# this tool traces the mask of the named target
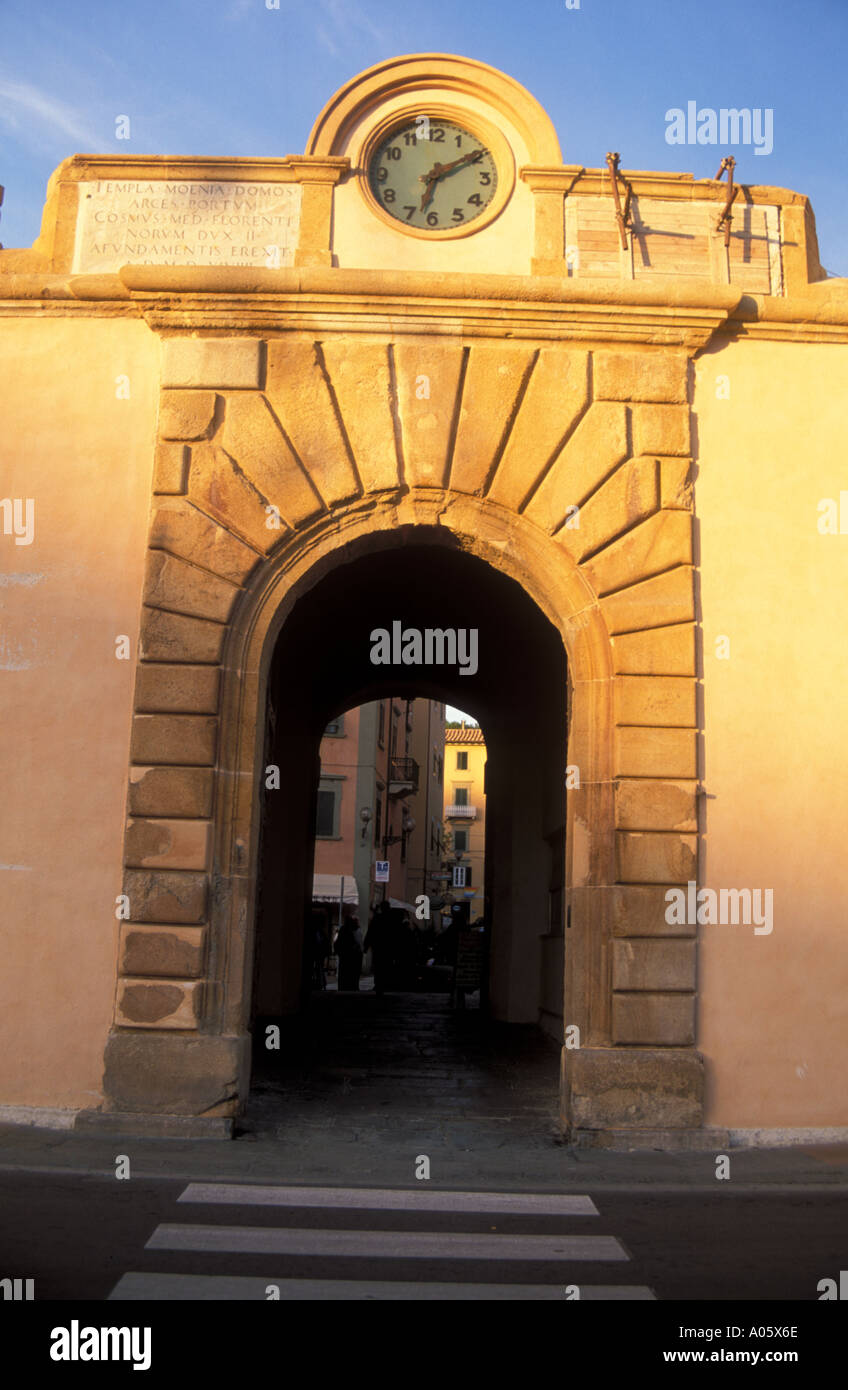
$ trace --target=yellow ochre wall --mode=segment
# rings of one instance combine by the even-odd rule
[[[843,440],[848,381],[848,345],[740,341],[696,358],[695,417],[699,454],[695,493],[703,635],[704,785],[700,871],[703,887],[773,888],[773,931],[757,936],[749,925],[699,927],[699,1047],[707,1059],[707,1123],[731,1127],[838,1126],[848,1123],[845,1059],[848,1049],[848,950],[846,940],[848,781],[846,774],[848,655],[845,622],[848,599],[848,535],[820,535],[818,503],[848,486]],[[716,657],[716,638],[730,638],[729,658]]]
[[[121,890],[123,834],[132,704],[158,393],[158,341],[140,320],[31,316],[4,320],[0,337],[0,417],[3,421],[1,496],[35,499],[33,543],[17,546],[9,535],[0,536],[0,655],[4,754],[0,795],[3,963],[0,980],[3,1045],[0,1049],[0,1107],[16,1105],[73,1109],[97,1104],[101,1095],[104,1047],[114,1002],[118,924],[114,900]],[[130,638],[130,660],[116,659],[116,636]],[[116,399],[118,375],[129,378],[129,399]]]

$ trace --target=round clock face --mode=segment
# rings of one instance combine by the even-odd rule
[[[397,127],[379,143],[368,164],[369,186],[380,207],[401,224],[425,232],[457,231],[481,216],[492,201],[497,187],[497,169],[491,153],[481,140],[456,123],[422,116]]]

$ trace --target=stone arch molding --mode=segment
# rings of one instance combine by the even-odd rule
[[[701,1123],[702,1063],[694,1048],[695,928],[664,922],[665,889],[695,877],[696,821],[695,642],[685,353],[405,336],[393,341],[297,332],[268,339],[172,336],[163,341],[162,387],[131,751],[124,882],[131,918],[121,923],[115,1019],[106,1054],[106,1104],[111,1110],[228,1118],[246,1095],[249,1046],[246,1036],[264,678],[287,598],[318,563],[361,537],[409,524],[448,528],[469,549],[522,583],[563,634],[571,680],[568,763],[580,769],[580,785],[568,795],[568,913],[564,1024],[578,1024],[581,1047],[563,1051],[563,1115],[572,1129],[669,1128]]]
[[[396,103],[413,98],[419,110],[425,109],[430,97],[454,94],[483,103],[493,114],[511,124],[525,144],[531,165],[560,167],[562,156],[556,131],[549,117],[534,96],[513,78],[483,62],[454,55],[425,53],[387,60],[360,73],[336,92],[318,116],[307,143],[306,154],[319,157],[348,155],[352,133],[387,102]]]

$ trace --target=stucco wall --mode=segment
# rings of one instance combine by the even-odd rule
[[[0,415],[4,423],[1,496],[34,499],[34,536],[30,545],[16,545],[13,536],[0,535],[0,596],[4,608],[0,641],[0,697],[2,701],[2,834],[0,838],[3,950],[0,997],[4,1041],[0,1053],[0,1104],[74,1108],[98,1103],[115,983],[117,934],[114,899],[121,890],[121,866],[132,699],[157,406],[158,342],[142,322],[119,319],[38,318],[30,313],[25,321],[6,317],[0,326]],[[130,660],[116,660],[116,636],[130,637]],[[119,375],[128,378],[129,399],[117,399]]]
[[[817,504],[848,486],[844,449],[844,416],[848,387],[848,347],[742,341],[697,359],[695,402],[699,456],[696,495],[704,649],[703,690],[705,745],[701,882],[708,887],[773,888],[773,931],[756,936],[752,925],[699,927],[699,1044],[708,1062],[708,1123],[732,1127],[831,1126],[848,1124],[844,1071],[848,1037],[848,950],[846,944],[848,781],[846,777],[848,649],[844,624],[848,591],[848,535],[820,535]],[[730,638],[729,657],[716,656],[716,638]]]

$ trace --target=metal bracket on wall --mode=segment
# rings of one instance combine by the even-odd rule
[[[632,186],[619,172],[619,164],[620,156],[618,152],[607,152],[606,161],[612,180],[612,188],[622,249],[628,250],[627,230],[632,227],[630,216],[630,207],[632,195]],[[618,177],[622,177],[626,192],[624,208],[621,204],[618,186]]]
[[[716,176],[717,181],[723,177],[724,172],[728,171],[728,181],[726,201],[716,224],[716,231],[720,230],[724,225],[724,243],[727,248],[730,242],[732,219],[732,207],[738,188],[734,183],[735,157],[729,156],[723,158]]]

